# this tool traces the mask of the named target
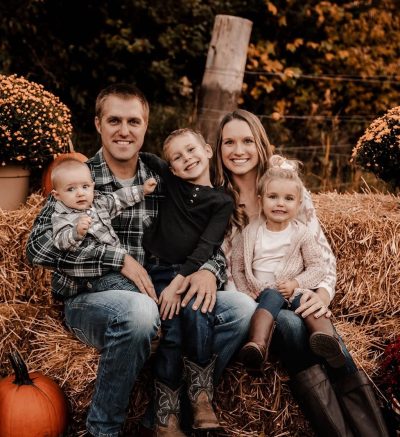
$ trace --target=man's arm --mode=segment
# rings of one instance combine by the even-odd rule
[[[164,160],[154,154],[145,152],[141,152],[140,154],[140,158],[146,166],[147,166],[152,170],[157,173],[162,177],[163,177],[167,176],[171,174],[168,163]]]
[[[73,277],[94,277],[101,276],[111,270],[115,270],[120,271],[124,263],[126,251],[121,248],[117,248],[107,245],[100,245],[95,248],[80,247],[74,252],[63,252],[57,249],[53,243],[52,226],[51,217],[54,211],[55,201],[51,196],[35,220],[28,241],[26,250],[28,259],[33,265],[40,265],[47,268],[58,269]]]

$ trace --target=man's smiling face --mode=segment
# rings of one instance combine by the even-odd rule
[[[137,163],[138,154],[143,144],[148,122],[148,113],[139,99],[135,97],[129,98],[124,98],[117,95],[109,95],[104,101],[100,117],[96,117],[95,122],[96,128],[101,136],[104,157],[107,162],[113,161]]]

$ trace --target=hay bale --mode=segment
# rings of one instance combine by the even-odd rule
[[[400,198],[391,195],[377,194],[347,194],[327,193],[312,196],[325,233],[337,258],[337,270],[338,274],[337,291],[334,303],[336,312],[357,317],[395,316],[400,313],[400,265],[398,261],[400,253]]]
[[[357,364],[367,372],[374,381],[379,379],[379,362],[386,342],[395,337],[400,325],[399,265],[398,256],[400,234],[398,230],[400,214],[398,198],[379,194],[342,194],[330,193],[313,196],[321,222],[338,260],[338,290],[333,309],[336,319],[335,323]],[[33,220],[41,207],[44,198],[38,195],[32,195],[25,206],[13,212],[0,211],[0,362],[2,375],[10,373],[11,368],[7,360],[7,352],[14,348],[20,350],[31,370],[38,370],[54,378],[63,388],[70,402],[72,420],[68,436],[85,436],[85,417],[94,386],[98,362],[98,353],[80,342],[64,327],[60,308],[52,302],[50,292],[50,273],[43,269],[29,266],[25,257],[25,245]],[[289,392],[286,373],[277,363],[267,364],[265,378],[250,378],[237,363],[233,363],[226,371],[215,395],[217,413],[224,427],[218,436],[276,436],[307,437],[313,434]],[[131,436],[144,412],[150,396],[151,376],[149,364],[141,373],[132,396],[125,431]]]
[[[33,268],[29,265],[25,255],[26,247],[26,243],[34,220],[42,207],[44,199],[41,195],[33,194],[29,198],[26,204],[14,211],[0,210],[0,302],[26,302],[46,304],[51,304],[50,283],[50,272],[42,268]]]

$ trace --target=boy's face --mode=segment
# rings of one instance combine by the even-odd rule
[[[81,167],[66,170],[65,172],[59,174],[58,180],[55,188],[52,193],[57,200],[63,202],[68,207],[79,210],[85,210],[90,208],[92,204],[94,196],[94,184],[89,169]]]
[[[211,185],[209,170],[209,161],[212,156],[212,151],[210,146],[201,144],[200,140],[190,133],[186,133],[173,138],[166,146],[165,151],[172,173],[178,177],[191,183],[201,185]]]

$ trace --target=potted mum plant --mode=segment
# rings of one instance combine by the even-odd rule
[[[373,121],[364,134],[358,141],[352,153],[351,162],[354,162],[364,169],[373,173],[379,178],[389,184],[394,191],[400,188],[400,106],[397,106],[388,111],[387,113]]]
[[[4,173],[0,178],[2,188],[1,192],[7,195],[17,194],[21,197],[17,200],[7,197],[0,201],[0,208],[7,209],[15,209],[27,198],[29,182],[27,178],[30,172],[39,172],[58,155],[69,150],[70,137],[72,132],[69,109],[53,94],[45,90],[43,86],[16,75],[6,76],[0,74],[0,172]],[[19,189],[18,182],[23,182]],[[12,175],[16,172],[16,176]]]

